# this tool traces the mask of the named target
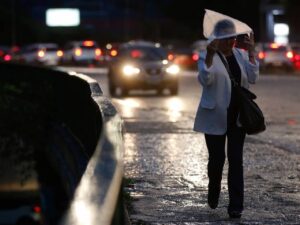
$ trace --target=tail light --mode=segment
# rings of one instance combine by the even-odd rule
[[[276,43],[271,43],[270,46],[270,48],[275,49],[279,48],[279,45]]]
[[[12,60],[12,56],[8,54],[7,53],[4,57],[4,61],[11,61]]]
[[[192,58],[194,61],[198,61],[199,57],[200,56],[196,53],[195,52],[192,56]]]
[[[300,68],[300,55],[296,53],[294,53],[293,58],[293,60],[292,60],[296,69],[299,70]]]
[[[293,52],[292,51],[288,51],[286,54],[286,57],[292,60],[294,56]]]
[[[43,50],[39,50],[37,54],[39,58],[41,58],[45,56],[45,51]]]
[[[96,56],[100,56],[102,53],[101,49],[100,48],[96,48],[98,49],[95,49],[95,54]]]
[[[300,55],[296,54],[294,56],[294,61],[300,61]]]
[[[139,50],[133,49],[135,50],[130,51],[132,52],[130,53],[132,58],[140,58],[142,56],[142,52]]]
[[[113,57],[117,56],[118,52],[118,51],[114,49],[110,51],[110,55]]]
[[[262,51],[258,53],[258,58],[260,59],[264,59],[266,57],[266,53]]]
[[[35,205],[35,207],[34,205],[32,209],[34,213],[39,213],[37,214],[41,213],[41,207],[39,205]]]
[[[168,56],[168,60],[172,61],[174,59],[174,55],[172,54],[168,54],[167,58]]]
[[[62,50],[58,50],[56,53],[58,57],[62,57],[63,55],[63,51]]]
[[[94,44],[94,41],[87,40],[83,42],[83,45],[87,47],[91,47],[94,46],[95,42]]]
[[[82,54],[82,49],[80,48],[76,48],[75,51],[75,55],[77,56],[81,56]]]

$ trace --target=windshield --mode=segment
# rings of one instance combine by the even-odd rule
[[[57,51],[59,49],[56,47],[52,47],[50,48],[44,48],[44,50],[49,51]]]
[[[287,51],[287,47],[283,46],[274,47],[270,46],[268,46],[264,48],[266,49],[264,50],[268,51],[279,52],[283,52]]]
[[[120,49],[120,53],[119,55],[120,57],[124,57],[136,60],[147,61],[157,61],[162,60],[167,58],[167,54],[165,50],[163,48],[151,47],[130,46],[122,49]]]

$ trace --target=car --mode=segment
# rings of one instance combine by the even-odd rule
[[[18,52],[17,57],[17,61],[29,64],[33,64],[49,66],[54,66],[58,65],[58,63],[63,54],[62,50],[60,49],[58,44],[54,43],[33,43],[35,44],[31,44],[23,46],[21,50]]]
[[[186,47],[183,47],[179,48],[175,48],[169,51],[168,58],[170,60],[174,63],[180,66],[180,68],[189,69],[196,69],[197,67],[197,62],[199,58],[198,52],[197,51],[192,49],[193,48]]]
[[[157,43],[145,41],[132,41],[125,43],[119,45],[118,52],[118,56],[111,61],[108,68],[109,90],[112,96],[116,95],[117,93],[125,96],[133,89],[140,89],[144,90],[151,89],[156,89],[159,93],[163,93],[164,89],[168,88],[171,94],[175,96],[178,92],[178,79],[179,67],[171,62],[167,58],[167,51]]]
[[[71,41],[65,44],[64,49],[63,47],[64,54],[60,62],[61,64],[78,65],[99,65],[104,62],[104,58],[103,53],[97,42],[93,40],[84,40],[82,41]]]
[[[179,66],[183,69],[194,70],[197,68],[197,62],[199,58],[199,48],[203,46],[203,43],[197,42],[192,43],[191,45],[184,42],[178,41],[169,41],[164,45],[168,52],[168,59]]]
[[[275,43],[261,43],[261,44],[257,46],[258,51],[257,57],[259,61],[260,65],[260,69],[263,71],[267,71],[277,69],[283,70],[288,72],[292,72],[294,69],[293,57],[293,53],[291,47],[288,45],[282,45]]]

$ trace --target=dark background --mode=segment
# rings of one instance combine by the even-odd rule
[[[275,1],[265,0],[186,0],[152,0],[150,1],[142,0],[44,0],[1,0],[0,7],[0,26],[3,28],[0,36],[0,44],[13,45],[21,45],[26,43],[47,41],[56,42],[62,44],[69,40],[82,39],[94,39],[100,43],[115,42],[133,39],[146,39],[158,41],[176,40],[188,42],[203,39],[202,32],[202,22],[205,8],[220,12],[240,20],[248,24],[255,31],[255,37],[257,41],[267,41],[267,37],[265,31],[265,16],[262,10],[262,2],[271,5],[282,5],[286,10],[285,15],[282,15],[276,19],[290,24],[290,40],[294,41],[298,41],[299,37],[299,29],[297,25],[300,6],[300,1],[296,0],[279,0]],[[81,12],[81,26],[73,28],[59,28],[47,27],[45,23],[45,12],[47,8],[54,8],[56,7],[69,7],[80,8]]]

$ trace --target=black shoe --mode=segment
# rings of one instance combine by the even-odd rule
[[[218,202],[212,202],[208,201],[208,204],[211,209],[216,209],[218,205]]]
[[[219,199],[220,191],[218,190],[214,192],[211,191],[213,190],[209,189],[208,192],[208,204],[211,209],[215,209],[217,208]]]
[[[234,211],[229,211],[228,213],[230,218],[241,218],[242,213],[240,211],[236,211],[232,210]]]

